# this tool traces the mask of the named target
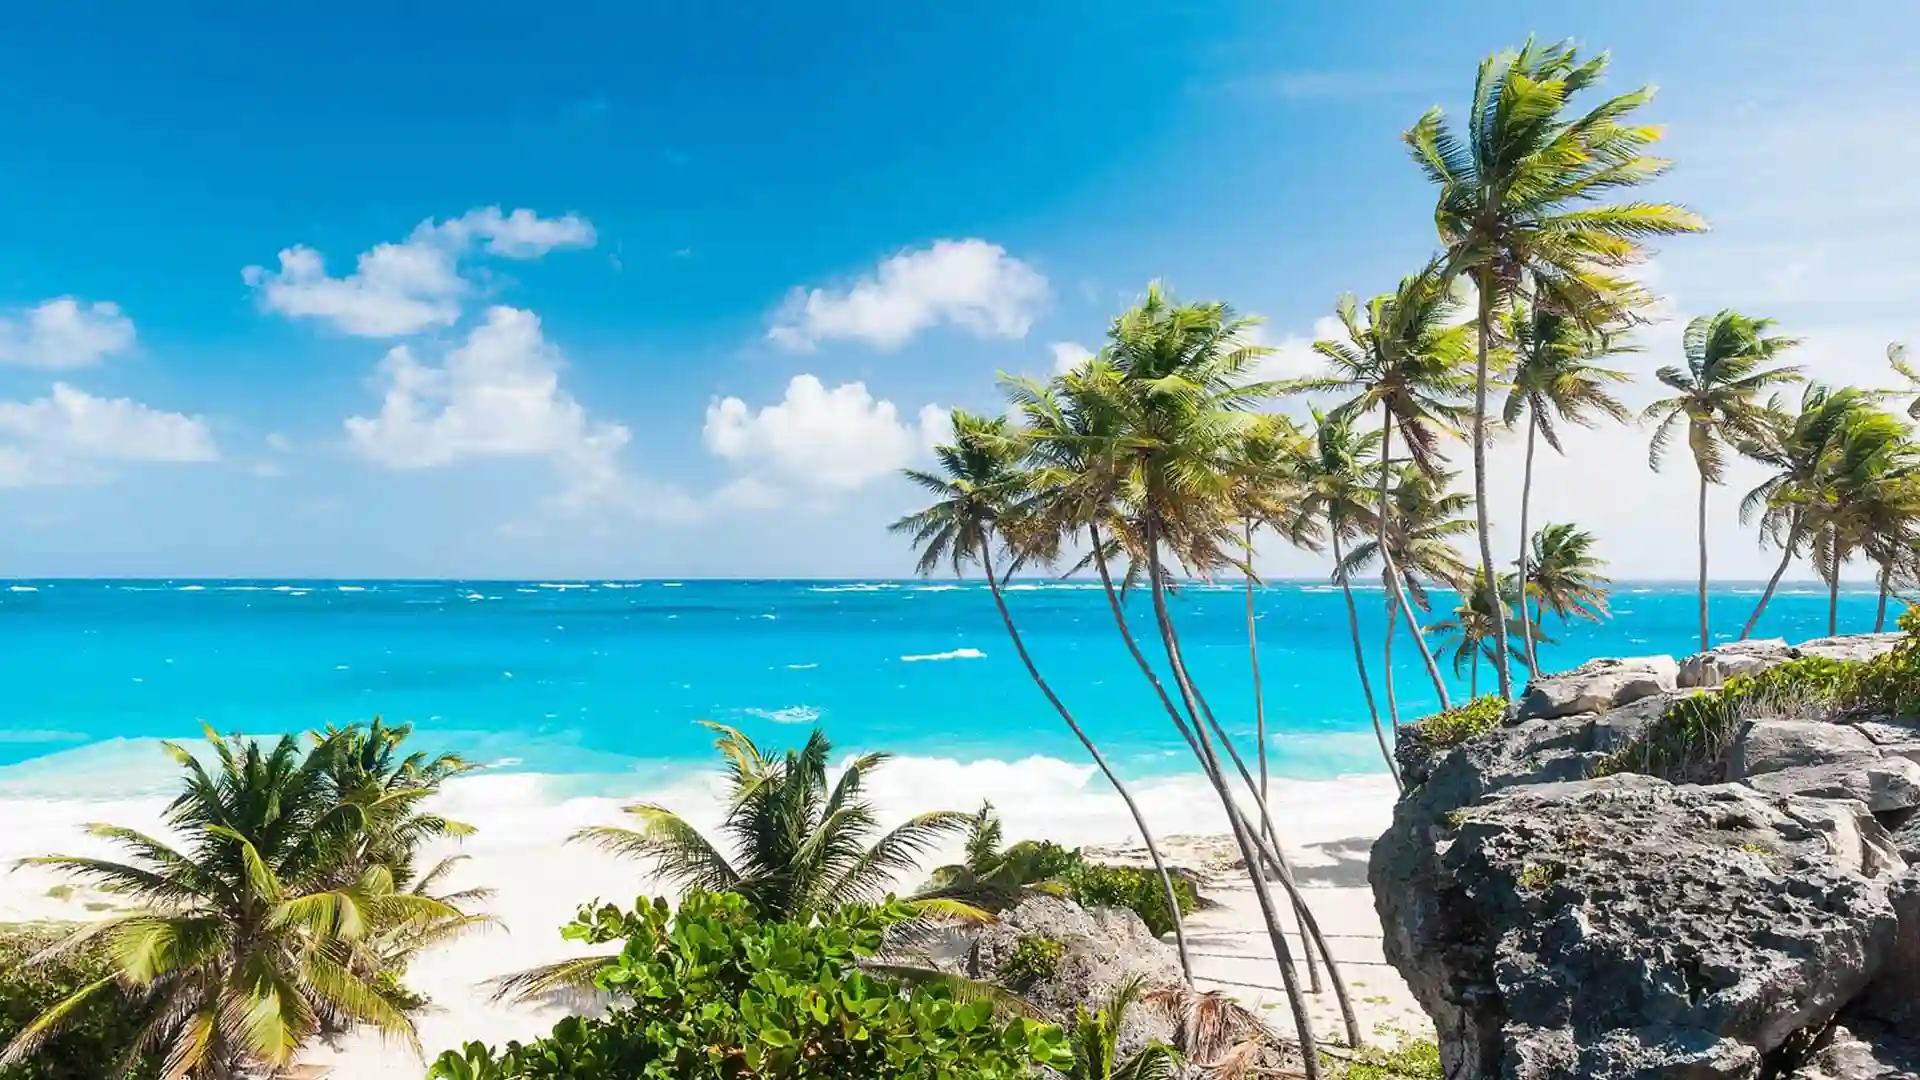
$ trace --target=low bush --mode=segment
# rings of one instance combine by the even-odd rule
[[[28,960],[78,929],[69,923],[0,924],[0,1047],[9,1044],[17,1034],[50,1007],[114,970],[102,943],[48,963],[29,966]],[[25,1061],[0,1068],[0,1080],[91,1080],[116,1073],[121,1061],[138,1036],[142,1021],[112,999],[101,997],[84,1006],[81,1018],[68,1030],[55,1037]],[[159,1073],[153,1062],[140,1061],[127,1074],[130,1080],[145,1080]]]
[[[1072,899],[1082,905],[1127,908],[1139,915],[1153,935],[1160,936],[1172,930],[1175,921],[1168,908],[1165,889],[1157,872],[1152,869],[1081,863],[1067,872],[1062,878]],[[1198,906],[1197,891],[1191,881],[1177,875],[1172,878],[1174,896],[1183,917]]]
[[[1422,719],[1414,725],[1417,734],[1432,751],[1450,748],[1501,725],[1506,715],[1507,703],[1497,695],[1482,695],[1466,703]]]
[[[1353,1061],[1328,1060],[1328,1074],[1337,1080],[1445,1080],[1437,1044],[1431,1040],[1407,1042],[1395,1049],[1367,1051]]]
[[[1060,940],[1037,935],[1024,935],[1017,939],[1014,950],[1000,965],[996,974],[1003,984],[1016,990],[1022,990],[1055,975],[1066,948]]]
[[[863,971],[859,962],[877,951],[886,927],[913,914],[903,906],[845,908],[813,920],[760,923],[740,896],[694,892],[673,911],[660,899],[627,913],[612,906],[584,909],[565,936],[591,942],[625,941],[620,957],[595,977],[616,1001],[603,1017],[567,1017],[546,1037],[528,1044],[510,1043],[500,1054],[475,1043],[443,1054],[428,1073],[430,1080],[731,1080],[750,1077],[759,1080],[924,1080],[960,1076],[978,1080],[1026,1080],[1038,1065],[1070,1065],[1073,1056],[1059,1027],[1024,1019],[997,1019],[991,1000],[958,1000],[944,983],[902,987]]]

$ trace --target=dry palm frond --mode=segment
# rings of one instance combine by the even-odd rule
[[[1176,1027],[1175,1044],[1195,1067],[1205,1070],[1226,1062],[1249,1044],[1264,1048],[1279,1048],[1286,1044],[1259,1016],[1231,997],[1218,991],[1197,991],[1188,985],[1146,991],[1141,996],[1142,1002],[1165,1012],[1174,1020]],[[1222,1074],[1222,1080],[1235,1075],[1253,1075],[1248,1073]]]

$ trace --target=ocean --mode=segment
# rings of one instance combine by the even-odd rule
[[[131,795],[172,780],[153,739],[197,737],[203,724],[223,732],[274,733],[382,717],[415,724],[424,747],[454,750],[504,771],[562,777],[577,792],[631,790],[712,765],[707,719],[741,727],[765,747],[796,743],[818,724],[839,748],[968,763],[1083,762],[1084,754],[1025,675],[981,581],[502,581],[53,581],[0,583],[0,685],[7,687],[0,731],[0,797]],[[1322,582],[1271,582],[1254,593],[1271,761],[1276,775],[1304,781],[1382,770],[1359,688],[1340,590]],[[1154,779],[1190,771],[1189,758],[1121,645],[1097,582],[1035,581],[1009,585],[1008,601],[1041,670],[1124,775]],[[1688,654],[1696,643],[1695,595],[1685,584],[1619,582],[1610,621],[1551,625],[1542,665],[1555,670],[1597,655]],[[1253,721],[1243,589],[1236,583],[1184,587],[1173,608],[1194,677],[1228,727],[1250,745]],[[1783,586],[1757,633],[1796,641],[1826,634],[1826,595],[1819,585]],[[1399,713],[1407,720],[1432,710],[1437,700],[1405,634],[1395,644]],[[1716,639],[1732,639],[1752,607],[1758,585],[1725,584],[1711,596]],[[1376,693],[1384,598],[1377,587],[1356,591]],[[1875,596],[1862,588],[1841,595],[1841,632],[1871,630]],[[1144,595],[1132,604],[1138,630],[1152,626]],[[1454,597],[1438,593],[1436,610],[1451,609]]]

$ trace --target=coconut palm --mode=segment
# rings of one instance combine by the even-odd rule
[[[1474,533],[1473,521],[1464,515],[1471,509],[1471,497],[1450,488],[1456,473],[1444,470],[1430,477],[1408,462],[1395,467],[1398,477],[1389,491],[1391,526],[1387,533],[1392,563],[1403,596],[1407,599],[1409,628],[1416,638],[1425,638],[1419,615],[1431,612],[1431,588],[1435,583],[1455,587],[1473,575],[1454,543]],[[1378,539],[1366,539],[1347,552],[1343,565],[1348,578],[1372,568],[1380,560]],[[1391,671],[1397,609],[1389,605],[1383,664],[1387,677],[1383,680],[1393,714]],[[1449,698],[1442,693],[1443,709]]]
[[[1655,373],[1658,380],[1677,394],[1648,404],[1642,416],[1656,425],[1649,449],[1652,468],[1659,470],[1677,432],[1684,422],[1688,446],[1699,476],[1697,515],[1698,545],[1698,614],[1702,651],[1710,647],[1707,595],[1708,559],[1706,532],[1709,486],[1724,482],[1730,449],[1765,439],[1770,427],[1770,408],[1759,399],[1765,390],[1801,379],[1798,367],[1768,367],[1797,340],[1770,334],[1774,321],[1724,311],[1692,320],[1685,329],[1682,345],[1687,366],[1663,366]]]
[[[465,921],[467,914],[442,901],[397,890],[389,868],[374,862],[343,883],[343,868],[360,865],[365,812],[342,798],[332,780],[337,744],[329,739],[305,754],[291,736],[268,746],[252,739],[223,739],[208,731],[214,765],[206,767],[180,744],[165,745],[184,773],[183,791],[165,811],[165,823],[182,841],[179,847],[129,828],[95,824],[88,831],[126,852],[126,861],[53,855],[21,862],[53,867],[130,899],[140,908],[91,925],[48,955],[59,955],[94,939],[104,939],[115,970],[46,1011],[0,1053],[0,1068],[27,1059],[88,1001],[110,994],[143,1025],[139,1037],[115,1068],[124,1073],[140,1061],[158,1062],[163,1077],[228,1080],[281,1068],[331,1025],[364,1023],[419,1048],[407,1010],[420,1004],[389,970],[373,978],[355,962],[369,936],[384,928]]]
[[[1906,425],[1880,409],[1865,409],[1851,415],[1840,432],[1826,469],[1823,511],[1813,535],[1814,565],[1829,586],[1829,634],[1837,633],[1839,579],[1844,566],[1856,553],[1865,553],[1880,566],[1881,601],[1879,619],[1884,626],[1885,593],[1890,590],[1895,566],[1912,557],[1920,527],[1920,449],[1909,439]]]
[[[1784,400],[1777,395],[1770,401],[1757,437],[1742,442],[1741,453],[1772,470],[1767,478],[1747,493],[1740,504],[1740,521],[1747,525],[1758,511],[1762,542],[1778,543],[1782,556],[1753,611],[1741,629],[1740,640],[1749,638],[1787,569],[1815,531],[1827,501],[1827,477],[1841,436],[1854,416],[1873,407],[1871,394],[1852,387],[1835,388],[1813,381],[1805,386],[1797,412],[1789,412]]]
[[[1398,433],[1417,469],[1431,477],[1441,472],[1441,438],[1456,433],[1469,414],[1460,401],[1472,388],[1473,329],[1456,322],[1458,304],[1452,297],[1440,262],[1436,261],[1401,282],[1395,293],[1371,298],[1362,313],[1352,296],[1342,296],[1335,310],[1345,338],[1315,341],[1313,348],[1329,365],[1325,375],[1291,382],[1289,390],[1351,394],[1339,409],[1363,416],[1377,410],[1381,416],[1377,506],[1383,510],[1375,516],[1376,550],[1386,561],[1382,571],[1388,599],[1388,657],[1394,625],[1407,604],[1393,566],[1394,546],[1378,544],[1391,528],[1393,504],[1386,489],[1393,474],[1393,439]],[[1451,705],[1436,663],[1409,612],[1414,639],[1445,709]],[[1383,680],[1391,687],[1391,659],[1383,666]],[[1398,728],[1389,688],[1389,712]]]
[[[1669,163],[1645,152],[1661,137],[1661,128],[1631,123],[1631,115],[1653,97],[1649,87],[1608,99],[1577,118],[1567,115],[1572,99],[1598,82],[1608,63],[1604,54],[1582,60],[1572,43],[1541,45],[1530,40],[1520,49],[1490,55],[1479,68],[1464,134],[1457,134],[1438,107],[1427,112],[1404,135],[1418,165],[1439,190],[1435,219],[1449,275],[1467,275],[1476,285],[1478,341],[1472,433],[1475,502],[1482,573],[1491,580],[1495,574],[1489,526],[1485,453],[1489,362],[1496,312],[1523,292],[1534,302],[1597,326],[1618,321],[1647,298],[1618,271],[1643,258],[1646,238],[1701,231],[1705,222],[1680,206],[1639,202],[1604,205],[1602,197],[1652,181]],[[1512,696],[1503,640],[1495,648],[1502,696]]]
[[[1596,542],[1592,533],[1567,523],[1548,523],[1533,535],[1531,557],[1525,564],[1526,595],[1538,608],[1538,616],[1522,625],[1522,636],[1528,641],[1529,667],[1539,671],[1536,644],[1545,614],[1551,610],[1564,624],[1576,617],[1597,621],[1607,617],[1609,578],[1601,571],[1608,563],[1592,553]]]
[[[953,897],[997,910],[1016,901],[1037,886],[1055,882],[1080,862],[1078,853],[1048,841],[1025,840],[1003,847],[1004,826],[991,804],[986,803],[972,816],[963,846],[963,861],[936,868],[910,899]]]
[[[1067,1080],[1176,1080],[1181,1075],[1182,1057],[1171,1045],[1151,1041],[1124,1058],[1117,1052],[1126,1012],[1141,1002],[1144,986],[1142,977],[1136,975],[1120,982],[1097,1008],[1089,1010],[1084,1006],[1076,1006],[1075,1017],[1067,1032],[1075,1061],[1062,1073]]]
[[[1029,557],[1044,556],[1051,538],[1022,522],[1023,504],[1030,501],[1031,478],[1020,469],[1026,443],[1015,437],[1006,418],[987,419],[955,409],[952,417],[954,440],[935,448],[940,471],[907,470],[905,475],[936,498],[933,506],[895,521],[890,531],[910,534],[921,553],[918,569],[923,576],[948,565],[958,577],[968,565],[980,565],[1007,633],[1029,675],[1123,801],[1152,858],[1173,916],[1176,944],[1184,972],[1192,974],[1174,887],[1147,822],[1129,790],[1039,671],[1013,619],[1001,588],[1002,579],[993,562],[995,539],[1008,540],[1007,531],[1028,536]],[[1012,557],[1005,572],[1010,575],[1021,557]]]
[[[1599,358],[1635,350],[1617,343],[1615,336],[1589,327],[1535,301],[1508,311],[1502,334],[1510,342],[1513,358],[1512,384],[1503,411],[1503,423],[1513,429],[1525,418],[1526,446],[1519,518],[1522,541],[1517,573],[1523,581],[1529,581],[1529,545],[1540,538],[1529,533],[1529,515],[1537,437],[1543,438],[1556,453],[1566,453],[1560,438],[1560,424],[1594,427],[1602,416],[1623,423],[1632,420],[1632,412],[1608,391],[1608,385],[1631,381],[1629,373],[1596,365]],[[1530,666],[1537,670],[1538,661],[1529,632],[1528,604],[1517,605],[1522,639],[1528,642]]]
[[[1887,358],[1894,371],[1904,379],[1907,385],[1898,393],[1905,394],[1910,393],[1915,395],[1906,409],[1907,415],[1914,420],[1920,421],[1920,368],[1916,368],[1907,358],[1905,344],[1896,342],[1887,346]]]
[[[1512,577],[1503,577],[1499,598],[1495,598],[1484,577],[1476,575],[1461,591],[1459,601],[1451,617],[1434,625],[1432,631],[1451,652],[1451,662],[1455,675],[1468,675],[1470,696],[1478,697],[1478,678],[1482,658],[1492,661],[1494,649],[1504,642],[1510,651],[1510,659],[1524,666],[1528,665],[1527,652],[1521,643],[1517,623],[1511,613],[1516,591]],[[1540,632],[1536,625],[1531,631],[1537,636]]]

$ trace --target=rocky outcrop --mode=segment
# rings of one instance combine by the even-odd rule
[[[1819,657],[1828,659],[1857,661],[1870,659],[1891,651],[1905,638],[1905,634],[1898,632],[1851,635],[1823,638],[1801,643],[1795,650],[1800,657]]]
[[[1397,803],[1393,826],[1375,844],[1369,870],[1389,959],[1434,1019],[1449,1077],[1515,1080],[1681,1077],[1721,1078],[1902,1076],[1906,1040],[1920,1035],[1920,859],[1920,744],[1920,718],[1764,717],[1744,723],[1703,775],[1732,782],[1688,783],[1632,774],[1595,776],[1627,759],[1611,758],[1688,692],[1801,655],[1860,654],[1883,648],[1873,640],[1811,642],[1826,654],[1769,642],[1717,650],[1672,667],[1645,660],[1592,664],[1536,682],[1510,723],[1431,758],[1422,781]]]

